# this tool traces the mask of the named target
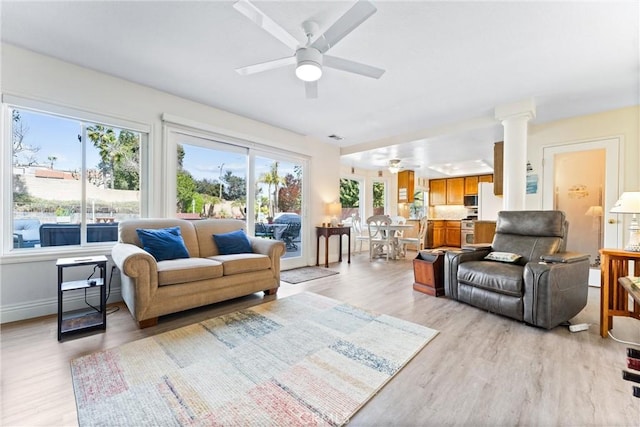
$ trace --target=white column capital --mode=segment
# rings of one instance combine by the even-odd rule
[[[520,119],[528,121],[536,117],[536,107],[533,98],[528,99],[496,107],[494,112],[496,120],[504,121]]]

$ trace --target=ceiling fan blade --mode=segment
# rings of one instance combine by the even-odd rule
[[[296,58],[292,56],[264,62],[243,67],[234,70],[241,75],[247,75],[254,74],[286,66],[296,64]]]
[[[375,67],[353,61],[327,55],[324,55],[323,60],[323,65],[328,67],[361,75],[372,78],[379,79],[384,74],[385,70]]]
[[[372,15],[377,9],[372,3],[367,0],[360,0],[350,9],[343,15],[328,29],[310,45],[317,49],[322,53],[324,53],[336,44],[352,31],[356,28]]]
[[[299,41],[278,24],[247,0],[240,0],[233,4],[233,7],[245,16],[267,32],[293,50],[296,50],[300,45]]]
[[[315,81],[311,82],[305,82],[305,90],[306,98],[309,99],[316,99],[318,96],[318,81]]]

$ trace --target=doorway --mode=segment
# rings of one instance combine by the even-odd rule
[[[590,254],[591,267],[599,268],[599,249],[603,247],[617,247],[622,238],[621,229],[609,212],[619,196],[619,185],[621,173],[618,160],[620,145],[619,137],[544,147],[543,152],[543,209],[558,209],[564,211],[570,224],[567,245],[567,249]]]

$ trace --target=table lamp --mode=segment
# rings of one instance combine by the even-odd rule
[[[640,227],[638,221],[637,214],[640,213],[640,192],[624,192],[614,206],[610,211],[612,213],[620,213],[631,214],[633,215],[629,229],[630,233],[629,241],[624,249],[628,251],[640,252]]]
[[[341,203],[337,202],[335,203],[329,203],[327,207],[328,214],[331,218],[330,220],[331,222],[331,226],[335,228],[338,224],[340,220],[337,218],[341,217],[342,212],[342,208]]]

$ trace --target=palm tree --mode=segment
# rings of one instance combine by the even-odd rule
[[[127,153],[127,148],[118,137],[112,128],[105,128],[103,125],[96,125],[88,127],[87,131],[87,135],[94,145],[99,150],[99,154],[106,168],[102,168],[104,172],[109,172],[110,178],[109,187],[113,189],[115,185],[115,166]]]
[[[278,170],[279,162],[273,162],[270,168],[270,172],[260,175],[259,181],[268,185],[268,189],[269,211],[269,216],[272,217],[275,215],[275,208],[277,205],[277,195],[279,187],[284,181],[284,179],[278,175]],[[271,192],[272,185],[276,187],[273,192]]]

